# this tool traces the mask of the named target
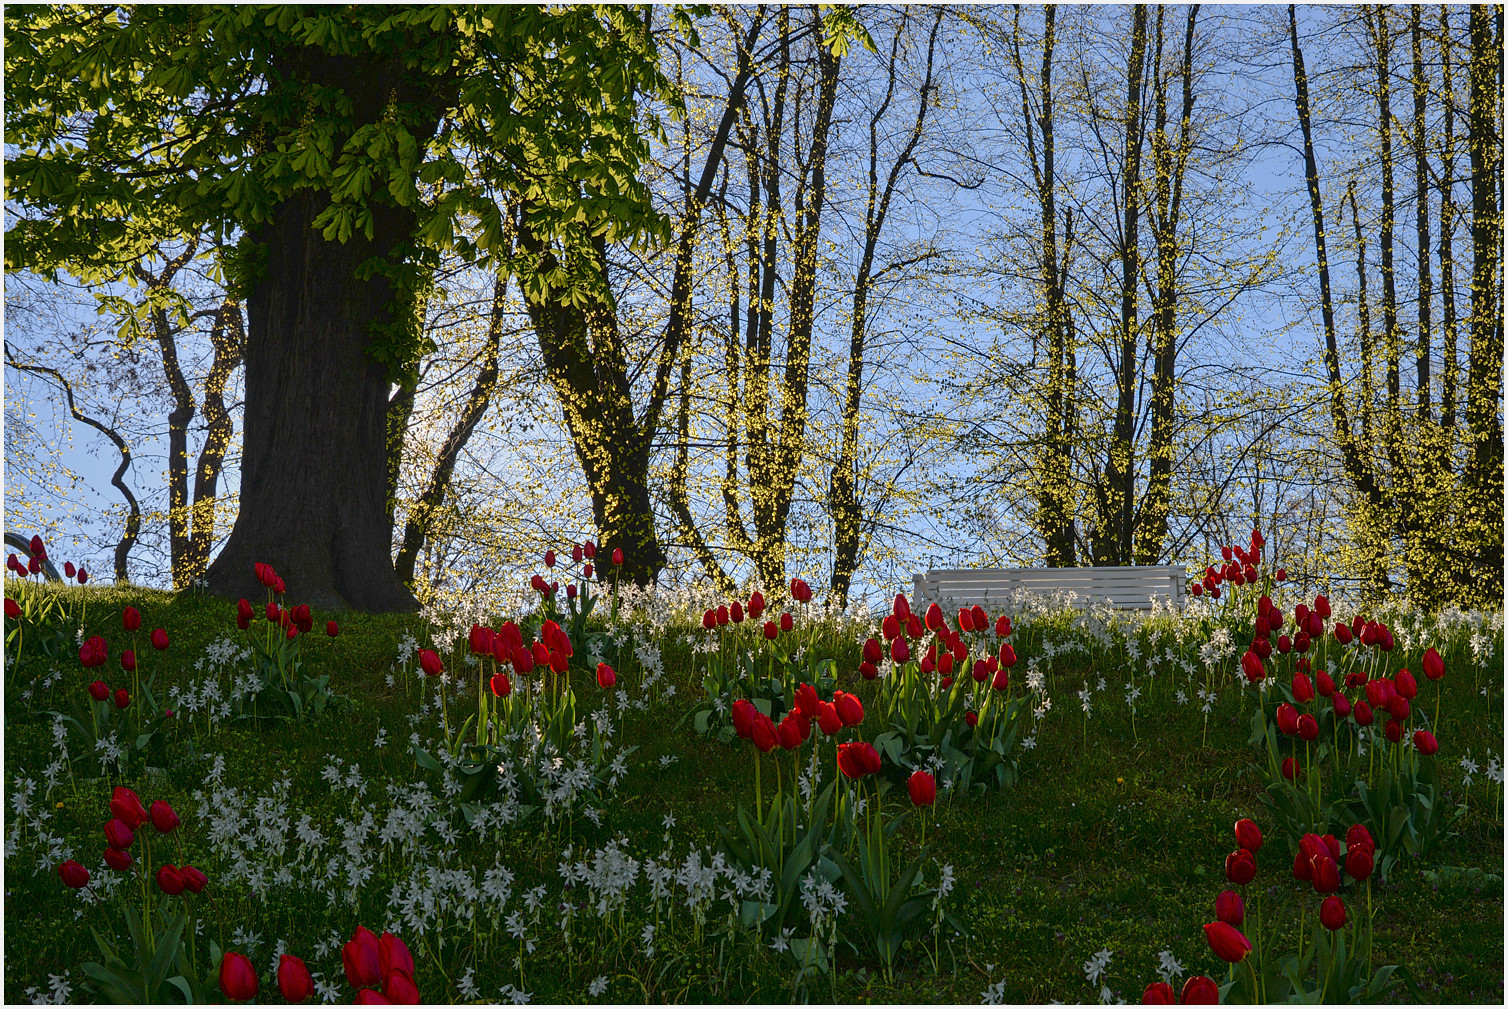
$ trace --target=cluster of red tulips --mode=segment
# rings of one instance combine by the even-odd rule
[[[17,554],[8,554],[6,568],[22,578],[40,573],[48,557],[41,535],[34,535],[29,542],[29,560],[23,563]],[[64,562],[64,574],[66,579],[75,580],[81,585],[88,583],[88,572],[81,566],[77,567],[71,562]],[[19,608],[12,600],[6,599],[6,615],[14,619],[20,615]]]
[[[571,553],[573,563],[581,564],[585,561],[581,573],[583,580],[591,580],[595,574],[594,563],[598,546],[589,539],[584,543],[573,545]],[[537,573],[531,577],[531,588],[546,597],[552,597],[560,588],[558,581],[548,581],[541,575]],[[546,567],[553,570],[557,566],[558,558],[553,548],[545,551],[544,560]],[[614,567],[621,567],[624,562],[623,550],[615,548],[612,552],[611,560]],[[580,591],[576,583],[568,583],[566,587],[567,599],[575,599]]]
[[[108,867],[119,872],[127,872],[137,864],[131,853],[139,832],[149,823],[157,833],[164,836],[173,834],[180,825],[180,818],[165,800],[154,801],[149,809],[145,808],[135,792],[125,787],[115,787],[109,806],[111,818],[105,825],[103,831],[107,844],[102,859]],[[190,865],[177,866],[165,864],[155,869],[154,878],[159,891],[169,896],[179,896],[186,892],[195,896],[202,892],[208,881],[204,873]],[[67,860],[57,867],[58,874],[65,884],[75,889],[85,888],[90,878],[90,871],[76,860]]]
[[[1203,580],[1190,583],[1189,590],[1197,598],[1207,592],[1214,598],[1221,598],[1221,583],[1236,587],[1258,583],[1265,539],[1258,529],[1253,529],[1248,546],[1244,548],[1237,544],[1221,546],[1223,564],[1207,566]],[[1274,579],[1279,582],[1286,580],[1286,569],[1278,568],[1274,574]]]
[[[109,660],[109,644],[101,635],[93,635],[83,642],[79,651],[80,662],[84,668],[93,669],[103,666]],[[125,710],[131,704],[132,692],[123,686],[113,689],[102,680],[95,680],[88,685],[87,689],[92,701],[102,703],[112,700],[117,709]],[[134,635],[141,627],[141,616],[137,609],[127,605],[122,614],[122,623],[124,630]],[[125,673],[135,674],[138,670],[138,659],[135,647],[122,650],[119,657],[120,666]],[[153,630],[149,637],[152,647],[159,651],[167,650],[170,643],[166,630],[160,627]]]
[[[495,671],[488,681],[488,687],[496,697],[508,697],[514,688],[508,673],[498,667],[508,665],[516,676],[527,676],[537,667],[564,674],[575,651],[567,633],[555,620],[546,619],[541,626],[538,640],[526,646],[521,630],[516,623],[507,620],[497,629],[474,623],[468,635],[468,650],[482,660],[492,658]],[[421,668],[427,676],[436,676],[444,671],[439,655],[431,649],[422,649],[419,653]],[[599,663],[598,682],[605,688],[610,687],[616,678],[610,667]]]
[[[362,925],[342,948],[342,961],[348,983],[357,990],[353,1004],[418,1004],[420,996],[415,980],[415,962],[409,949],[399,937],[387,932],[378,937]],[[222,959],[219,972],[219,986],[230,1001],[247,1001],[256,997],[259,990],[258,974],[252,962],[242,954],[230,951]],[[305,962],[295,955],[282,954],[277,971],[277,986],[284,1000],[292,1004],[304,1003],[314,995],[314,983]]]
[[[766,602],[762,592],[755,590],[746,603],[736,600],[704,611],[701,623],[704,629],[713,630],[733,624],[742,624],[746,619],[757,622],[766,610]],[[766,626],[766,637],[773,641],[782,628],[773,621]],[[780,619],[784,630],[790,631],[794,625],[790,614],[785,612]],[[804,587],[805,583],[797,579],[792,584],[794,598],[796,585]],[[810,589],[806,592],[810,599]]]
[[[857,727],[864,720],[864,708],[858,697],[837,689],[831,702],[820,700],[812,684],[804,682],[796,688],[794,705],[777,724],[747,699],[741,698],[734,702],[731,715],[734,728],[738,736],[752,742],[763,754],[778,747],[790,751],[797,749],[811,737],[814,723],[825,736],[833,736],[846,727]],[[872,773],[879,768],[879,756],[869,744],[847,744],[839,745],[839,766],[843,768],[845,747],[864,746],[873,754],[873,769],[862,773]],[[863,775],[850,773],[849,778]]]
[[[1259,598],[1251,643],[1241,659],[1242,672],[1250,682],[1258,682],[1266,676],[1266,662],[1275,650],[1280,654],[1296,653],[1300,655],[1297,665],[1299,672],[1308,673],[1311,664],[1306,656],[1312,646],[1323,640],[1332,613],[1327,597],[1322,594],[1315,596],[1313,609],[1303,602],[1294,607],[1293,617],[1294,633],[1291,637],[1284,631],[1286,615],[1266,594]],[[1333,625],[1333,636],[1340,646],[1356,643],[1358,647],[1374,647],[1382,652],[1392,652],[1395,646],[1394,638],[1386,624],[1356,615],[1349,624],[1337,619]],[[1366,673],[1361,671],[1358,684],[1365,681]]]
[[[259,582],[269,590],[269,599],[264,608],[266,622],[280,628],[288,640],[294,640],[300,634],[311,633],[313,623],[310,607],[302,604],[290,607],[280,607],[274,597],[286,594],[286,586],[284,581],[268,563],[254,563],[255,574]],[[242,630],[248,630],[254,618],[255,609],[247,599],[241,598],[237,604],[237,625]],[[339,629],[336,621],[329,621],[326,628],[327,636],[332,638],[338,636]]]
[[[988,632],[992,623],[983,607],[961,608],[957,615],[957,630],[950,626],[939,604],[929,604],[924,623],[911,612],[909,602],[902,593],[895,597],[891,614],[882,619],[881,633],[888,643],[891,660],[900,665],[912,659],[910,641],[920,641],[929,631],[938,636],[918,663],[923,674],[938,673],[944,690],[952,686],[955,668],[963,665],[969,657],[969,646],[962,635]],[[1001,641],[998,653],[977,660],[970,669],[974,680],[980,683],[991,680],[995,689],[1004,690],[1009,686],[1009,670],[1017,661],[1013,648],[1007,640],[1013,629],[1009,616],[1002,614],[993,622],[994,633]],[[874,679],[885,649],[878,639],[872,637],[866,641],[860,672],[866,679]]]

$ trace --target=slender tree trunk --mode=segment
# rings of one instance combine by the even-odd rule
[[[482,363],[464,408],[440,448],[428,482],[410,510],[405,525],[402,543],[394,563],[399,578],[411,588],[415,583],[414,571],[417,555],[424,541],[430,537],[438,514],[449,492],[454,469],[474,430],[487,411],[498,380],[500,348],[505,319],[506,276],[498,275],[494,284],[486,345],[482,357]]]
[[[1374,348],[1370,321],[1370,305],[1367,288],[1366,237],[1361,225],[1354,180],[1348,183],[1346,199],[1350,204],[1353,220],[1353,229],[1356,252],[1356,268],[1358,288],[1357,309],[1358,320],[1357,337],[1360,350],[1360,392],[1357,403],[1362,442],[1369,446],[1373,445],[1373,413],[1375,398],[1374,367]]]
[[[1131,558],[1135,484],[1134,431],[1137,382],[1138,311],[1137,300],[1140,277],[1139,227],[1141,206],[1141,164],[1143,137],[1142,85],[1147,45],[1147,4],[1134,5],[1123,129],[1125,134],[1120,192],[1124,203],[1118,254],[1121,270],[1117,398],[1110,449],[1100,493],[1099,526],[1094,561],[1095,565],[1119,565]]]
[[[193,580],[205,575],[216,528],[215,508],[218,492],[218,482],[233,435],[233,423],[224,402],[224,392],[234,371],[241,366],[245,340],[241,306],[227,299],[216,312],[210,334],[214,355],[209,374],[206,379],[203,409],[207,424],[205,439],[198,458],[193,491],[193,518],[187,567]]]
[[[1443,132],[1441,157],[1440,228],[1439,253],[1442,309],[1441,322],[1443,344],[1441,410],[1441,425],[1448,430],[1453,430],[1456,424],[1458,371],[1456,293],[1455,289],[1453,239],[1456,216],[1453,195],[1455,182],[1454,91],[1451,38],[1448,6],[1441,5],[1440,10],[1440,55],[1442,71]],[[1453,465],[1453,454],[1448,443],[1443,462],[1448,467]]]
[[[1433,287],[1429,223],[1430,187],[1425,116],[1428,85],[1424,69],[1420,4],[1413,4],[1410,25],[1413,66],[1413,141],[1415,164],[1415,211],[1417,246],[1418,306],[1418,326],[1416,352],[1416,387],[1418,416],[1421,421],[1429,421],[1432,415],[1430,364],[1432,348],[1432,309]]]

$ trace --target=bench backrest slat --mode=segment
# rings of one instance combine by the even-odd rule
[[[1165,599],[1174,605],[1182,605],[1187,574],[1182,566],[930,570],[924,575],[914,575],[914,608],[923,609],[932,602],[965,605],[999,600],[1019,590],[1044,592],[1069,591],[1087,599],[1101,599],[1121,609],[1151,609],[1155,598]]]

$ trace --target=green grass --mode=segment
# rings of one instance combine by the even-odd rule
[[[915,947],[904,953],[890,982],[875,956],[840,947],[832,973],[807,972],[749,937],[695,936],[685,915],[661,927],[652,961],[638,939],[651,916],[645,899],[631,899],[622,922],[600,927],[589,909],[577,915],[577,939],[571,947],[548,925],[536,928],[522,986],[537,1002],[588,1001],[587,983],[606,975],[605,1001],[708,1001],[977,1002],[987,985],[1003,981],[1005,1002],[1094,1001],[1081,965],[1102,947],[1115,952],[1103,984],[1133,1003],[1154,977],[1158,951],[1169,948],[1190,972],[1225,976],[1204,941],[1237,817],[1252,816],[1267,834],[1256,883],[1268,921],[1280,905],[1316,907],[1314,895],[1290,878],[1291,855],[1259,800],[1261,785],[1246,772],[1249,712],[1227,679],[1206,725],[1183,674],[1141,661],[1135,735],[1121,693],[1130,674],[1123,650],[1097,648],[1042,662],[1053,704],[1032,751],[1019,753],[1021,781],[1006,793],[940,797],[927,840],[935,849],[928,882],[944,862],[957,870],[950,907],[968,934],[941,936],[939,970]],[[313,722],[234,725],[195,745],[183,725],[162,774],[129,782],[147,802],[166,798],[182,815],[189,860],[215,878],[220,871],[192,799],[217,753],[225,757],[224,783],[258,796],[286,775],[295,809],[329,823],[352,807],[320,777],[331,755],[359,763],[369,783],[365,804],[382,811],[384,783],[429,780],[440,812],[439,776],[417,770],[407,748],[417,684],[384,682],[404,631],[426,637],[415,617],[345,615],[333,644],[320,631],[329,615],[317,613],[307,662],[351,702]],[[623,742],[638,746],[598,828],[580,816],[546,831],[536,815],[483,842],[462,834],[453,862],[483,869],[496,859],[515,873],[514,898],[536,884],[561,892],[557,864],[568,842],[578,858],[620,836],[636,858],[664,851],[664,816],[677,854],[718,844],[717,826],[734,824],[736,805],[752,798],[752,749],[702,739],[681,719],[701,694],[688,646],[690,622],[674,622],[663,658],[677,696],[659,707],[626,713]],[[1459,836],[1374,891],[1377,962],[1405,965],[1431,1002],[1494,1002],[1503,998],[1502,887],[1432,887],[1422,870],[1470,865],[1500,873],[1503,862],[1501,787],[1477,777]],[[77,1001],[85,997],[79,964],[95,957],[88,924],[120,925],[114,907],[85,911],[27,839],[6,862],[5,995],[10,1003],[67,968]],[[316,958],[316,943],[361,924],[380,929],[390,887],[404,872],[396,858],[379,866],[356,908],[301,889],[261,899],[242,884],[216,891],[227,934],[238,924],[262,937],[254,959],[265,971],[276,938],[332,981],[340,976],[338,947]],[[159,670],[158,685],[188,679],[208,643],[234,632],[233,605],[192,594],[94,588],[64,590],[88,601],[88,631],[111,639],[110,672],[118,678],[119,611],[127,602],[141,609],[144,630],[165,625],[174,641],[166,654],[144,649],[144,668]],[[74,658],[51,663],[28,645],[17,668],[7,664],[5,782],[41,778],[53,743],[48,715],[96,677]],[[1459,759],[1468,751],[1480,762],[1503,749],[1501,658],[1475,684],[1464,640],[1448,649],[1439,765],[1450,803],[1460,801]],[[472,965],[482,999],[496,999],[501,984],[519,985],[515,942],[503,932],[481,949],[453,933],[443,949],[414,947],[425,1000],[455,1000],[460,971]],[[75,775],[34,801],[52,812],[48,825],[94,870],[113,779],[98,779],[98,763],[74,744]],[[874,686],[855,679],[859,648],[844,629],[827,627],[811,651],[838,657],[844,686],[869,701]],[[1032,657],[1067,632],[1067,620],[1024,625],[1015,638],[1018,685]],[[1076,691],[1104,676],[1085,735]],[[577,692],[591,705],[600,694],[587,670],[572,670]],[[913,822],[900,835],[909,859],[919,839]],[[63,678],[46,692],[33,685],[56,667]],[[901,787],[885,800],[892,814],[907,804]],[[379,753],[371,745],[381,727],[390,743]],[[871,709],[864,736],[883,731]],[[1179,706],[1171,695],[1183,686],[1192,700]],[[620,676],[636,683],[638,672],[620,665]],[[1433,710],[1433,684],[1419,692]],[[7,837],[18,828],[7,805]]]

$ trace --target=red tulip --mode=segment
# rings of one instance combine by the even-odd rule
[[[120,820],[133,830],[138,829],[149,820],[149,815],[135,792],[123,786],[115,786],[108,806],[113,816]]]
[[[715,612],[716,625],[721,626],[726,626],[730,621],[731,617],[727,605],[720,605]]]
[[[1337,691],[1333,693],[1331,697],[1332,703],[1336,716],[1340,718],[1346,717],[1351,713],[1352,707],[1351,703],[1345,695]]]
[[[809,720],[816,718],[820,701],[811,683],[803,682],[797,686],[794,697],[793,709]]]
[[[348,981],[353,988],[365,988],[377,985],[381,980],[381,962],[379,942],[376,936],[363,926],[358,926],[351,940],[344,944],[342,951],[342,959]]]
[[[1004,691],[1009,689],[1009,674],[1008,669],[1003,666],[995,673],[992,684],[992,688],[998,691]]]
[[[185,887],[190,894],[200,894],[207,884],[207,877],[203,872],[190,865],[181,866],[179,871],[184,881]]]
[[[1238,928],[1244,923],[1244,902],[1241,896],[1236,891],[1227,889],[1219,894],[1216,901],[1216,915],[1217,919],[1228,924],[1233,927]]]
[[[75,577],[76,573],[76,569],[72,562],[65,562],[64,569],[65,577],[71,579]]]
[[[369,989],[361,989],[353,1001],[353,1004],[392,1004],[390,1000],[379,992]]]
[[[444,670],[440,657],[436,652],[430,649],[421,649],[419,652],[420,666],[425,675],[431,677],[440,675]]]
[[[1010,618],[1003,613],[997,620],[995,624],[995,632],[998,637],[1008,637],[1012,632],[1012,626]]]
[[[739,698],[733,702],[731,714],[732,723],[736,733],[741,739],[752,739],[752,732],[757,710],[751,702],[743,698]]]
[[[1276,711],[1276,723],[1279,729],[1283,734],[1291,736],[1298,734],[1298,713],[1296,708],[1285,701],[1279,705]]]
[[[1374,719],[1373,713],[1371,709],[1365,701],[1357,701],[1353,708],[1353,716],[1356,722],[1360,726],[1368,726],[1372,724]]]
[[[598,662],[596,673],[598,683],[600,688],[606,690],[611,689],[615,686],[616,680],[616,674],[612,667],[604,663]]]
[[[550,591],[549,584],[538,574],[534,574],[530,580],[530,585],[533,590],[545,595],[549,595]]]
[[[806,582],[800,579],[793,579],[791,583],[791,592],[792,598],[799,602],[806,603],[812,599],[812,591]]]
[[[777,736],[781,747],[786,750],[793,750],[800,746],[804,739],[802,729],[805,724],[809,732],[809,726],[802,717],[794,712],[788,712],[777,727]]]
[[[281,622],[282,611],[278,605],[274,602],[268,602],[265,607],[264,614],[267,622],[276,624]]]
[[[818,725],[824,735],[830,736],[836,734],[843,726],[842,718],[838,715],[835,705],[825,701],[819,703],[819,708],[817,718]]]
[[[982,606],[976,604],[971,611],[971,615],[975,631],[985,631],[988,627],[988,617],[986,612]]]
[[[584,557],[589,560],[594,559],[596,552],[596,545],[592,540],[587,540],[582,547],[582,552]]]
[[[468,635],[468,646],[471,653],[478,655],[485,655],[492,652],[495,633],[490,627],[474,623]]]
[[[162,800],[155,800],[150,809],[150,819],[155,829],[162,834],[169,834],[180,825],[180,820],[177,814],[167,802]]]
[[[386,974],[384,985],[384,992],[391,1004],[402,1004],[415,1005],[419,1003],[419,993],[410,973],[395,969]]]
[[[908,790],[914,806],[931,806],[935,804],[937,788],[933,775],[924,771],[918,770],[912,774],[908,780]]]
[[[1316,689],[1318,694],[1323,697],[1330,697],[1335,694],[1336,690],[1335,684],[1327,672],[1321,671],[1316,674],[1315,681]]]
[[[751,594],[747,609],[751,618],[757,619],[761,616],[765,609],[765,601],[761,592],[757,590]]]
[[[1254,855],[1261,847],[1263,843],[1263,836],[1258,826],[1250,819],[1237,820],[1234,826],[1234,832],[1240,846]]]
[[[1337,862],[1327,853],[1323,855],[1315,854],[1310,861],[1314,889],[1320,893],[1332,893],[1339,888],[1339,874]]]
[[[135,607],[127,606],[124,610],[122,616],[123,626],[126,631],[133,632],[139,629],[141,625],[141,617],[139,612]]]
[[[1433,681],[1438,681],[1444,676],[1444,670],[1443,660],[1435,647],[1431,647],[1424,652],[1422,667],[1426,678]]]
[[[177,896],[182,894],[185,888],[185,883],[179,870],[171,864],[166,864],[158,868],[155,874],[155,880],[160,890],[169,896]]]
[[[1394,719],[1404,721],[1408,719],[1411,708],[1408,700],[1400,694],[1396,694],[1388,701],[1387,709]]]
[[[708,609],[704,611],[701,622],[703,629],[712,630],[717,626],[715,610]]]
[[[909,604],[909,600],[903,594],[898,593],[893,602],[892,613],[899,620],[904,621],[911,616],[911,610]]]
[[[914,613],[906,618],[905,622],[907,638],[913,640],[920,640],[924,634],[924,630],[922,622]]]
[[[778,730],[771,719],[761,713],[756,712],[755,720],[752,726],[751,741],[763,752],[769,752],[780,745]]]
[[[1311,742],[1316,740],[1318,736],[1318,723],[1312,714],[1306,713],[1298,718],[1298,733],[1301,738]]]
[[[311,975],[302,959],[288,954],[283,954],[280,958],[277,974],[278,988],[285,1001],[291,1004],[298,1004],[308,1000],[315,993]]]
[[[781,632],[791,632],[793,629],[793,616],[788,612],[783,612],[779,621]]]
[[[1345,863],[1346,874],[1357,882],[1363,881],[1371,875],[1374,867],[1374,854],[1368,847],[1359,845],[1355,846],[1348,846]]]
[[[1421,729],[1414,733],[1413,739],[1416,749],[1424,756],[1434,756],[1438,751],[1438,743],[1435,737],[1430,731]]]
[[[336,621],[331,620],[327,622],[326,631],[328,637],[333,638],[337,637],[339,633],[339,628]]]
[[[1223,960],[1230,963],[1241,962],[1252,950],[1251,944],[1239,930],[1222,921],[1218,921],[1204,925],[1206,937],[1212,951]]]
[[[26,569],[28,574],[34,574],[41,571],[43,558],[39,555],[32,555],[27,563]]]
[[[254,563],[254,570],[258,580],[265,588],[274,588],[277,578],[276,573],[270,565],[263,563]]]
[[[1353,636],[1349,627],[1342,622],[1337,622],[1334,627],[1333,632],[1338,644],[1345,645],[1350,643]]]
[[[891,655],[892,661],[898,665],[906,663],[910,658],[910,649],[904,636],[897,636],[891,643]]]
[[[862,703],[856,696],[836,690],[834,697],[833,704],[843,724],[850,727],[860,725],[864,718],[864,711]]]
[[[1007,642],[1002,642],[999,649],[998,656],[999,665],[1003,668],[1008,669],[1014,666],[1017,662],[1017,658],[1012,646]]]
[[[1239,886],[1243,886],[1251,882],[1255,875],[1256,869],[1255,861],[1251,851],[1244,848],[1239,848],[1226,857],[1225,870],[1227,879],[1232,883]]]
[[[594,574],[594,566],[591,562],[584,565],[583,572],[583,578],[590,580]]]
[[[873,663],[877,663],[881,661],[883,657],[883,647],[878,640],[872,637],[865,641],[863,648],[863,660]]]
[[[545,566],[552,568],[556,565],[556,557],[555,553],[552,549],[546,551],[544,558]]]
[[[972,612],[971,608],[963,607],[959,609],[957,616],[957,624],[960,631],[967,633],[975,630]]]
[[[572,557],[573,563],[579,563],[582,561],[584,554],[583,547],[579,544],[575,544],[572,549]]]
[[[1402,669],[1394,677],[1395,688],[1399,696],[1407,700],[1411,700],[1417,696],[1417,682],[1408,669]]]
[[[1241,658],[1242,671],[1250,682],[1257,682],[1264,678],[1265,673],[1261,658],[1255,652],[1247,651]]]
[[[891,641],[900,636],[902,632],[900,620],[892,614],[887,616],[882,620],[881,629],[881,635],[887,641]]]
[[[1401,740],[1403,732],[1403,726],[1401,722],[1395,718],[1390,718],[1384,729],[1385,735],[1389,742],[1396,743]]]
[[[1320,919],[1325,928],[1335,931],[1343,927],[1346,920],[1346,911],[1343,903],[1338,896],[1329,896],[1322,903],[1320,913]]]
[[[942,630],[945,625],[945,618],[938,603],[935,602],[930,604],[926,612],[925,621],[925,625],[927,629],[935,632]]]
[[[1192,584],[1190,591],[1196,598],[1203,595],[1203,585],[1197,582]]]
[[[972,710],[965,713],[965,722],[968,727],[973,728],[977,726],[978,722],[978,713]]]
[[[22,611],[18,603],[14,600],[8,597],[4,599],[4,610],[6,618],[11,619],[19,619],[22,615]]]
[[[507,673],[500,672],[489,678],[489,688],[495,696],[501,698],[508,697],[512,691],[511,681]]]
[[[102,665],[108,660],[108,645],[102,637],[95,635],[86,640],[80,648],[80,660],[82,665],[87,668],[94,668]]]
[[[110,688],[102,681],[96,680],[88,686],[88,692],[93,700],[98,701],[106,701],[110,694]]]
[[[779,631],[777,624],[773,621],[766,621],[763,628],[763,632],[765,639],[773,641],[778,637]]]
[[[80,863],[70,859],[58,865],[57,871],[62,881],[69,887],[75,889],[82,889],[88,884],[90,877],[90,871]]]
[[[1166,982],[1159,981],[1150,983],[1145,990],[1141,1002],[1143,1004],[1177,1004],[1171,985]]]
[[[1197,1004],[1219,1004],[1219,990],[1214,981],[1205,975],[1194,975],[1187,980],[1182,991],[1181,1000],[1184,1005]]]
[[[612,563],[616,566],[621,566],[624,562],[624,556],[623,551],[619,548],[615,548],[612,553]]]
[[[742,623],[745,616],[745,612],[741,601],[734,601],[729,607],[729,615],[732,622],[736,624]]]
[[[873,746],[865,742],[852,742],[839,744],[837,757],[840,771],[849,778],[855,779],[878,772],[880,768],[880,758]]]
[[[1297,762],[1294,757],[1288,757],[1282,762],[1281,771],[1284,777],[1291,781],[1295,779],[1299,769]]]
[[[1302,703],[1306,703],[1312,700],[1315,695],[1314,685],[1306,674],[1296,672],[1292,681],[1292,691],[1295,701]]]
[[[256,970],[251,961],[245,956],[237,952],[228,952],[222,959],[219,971],[219,985],[225,996],[232,1001],[246,1001],[255,997],[258,990],[258,978]]]
[[[113,818],[104,826],[104,832],[107,842],[111,847],[121,850],[129,848],[134,842],[135,835],[131,827],[119,818]]]
[[[532,650],[519,646],[513,654],[513,667],[518,675],[526,675],[532,671],[534,663]]]
[[[385,976],[395,970],[402,971],[412,978],[416,972],[415,962],[409,949],[403,940],[390,932],[385,931],[378,941],[380,972]]]

